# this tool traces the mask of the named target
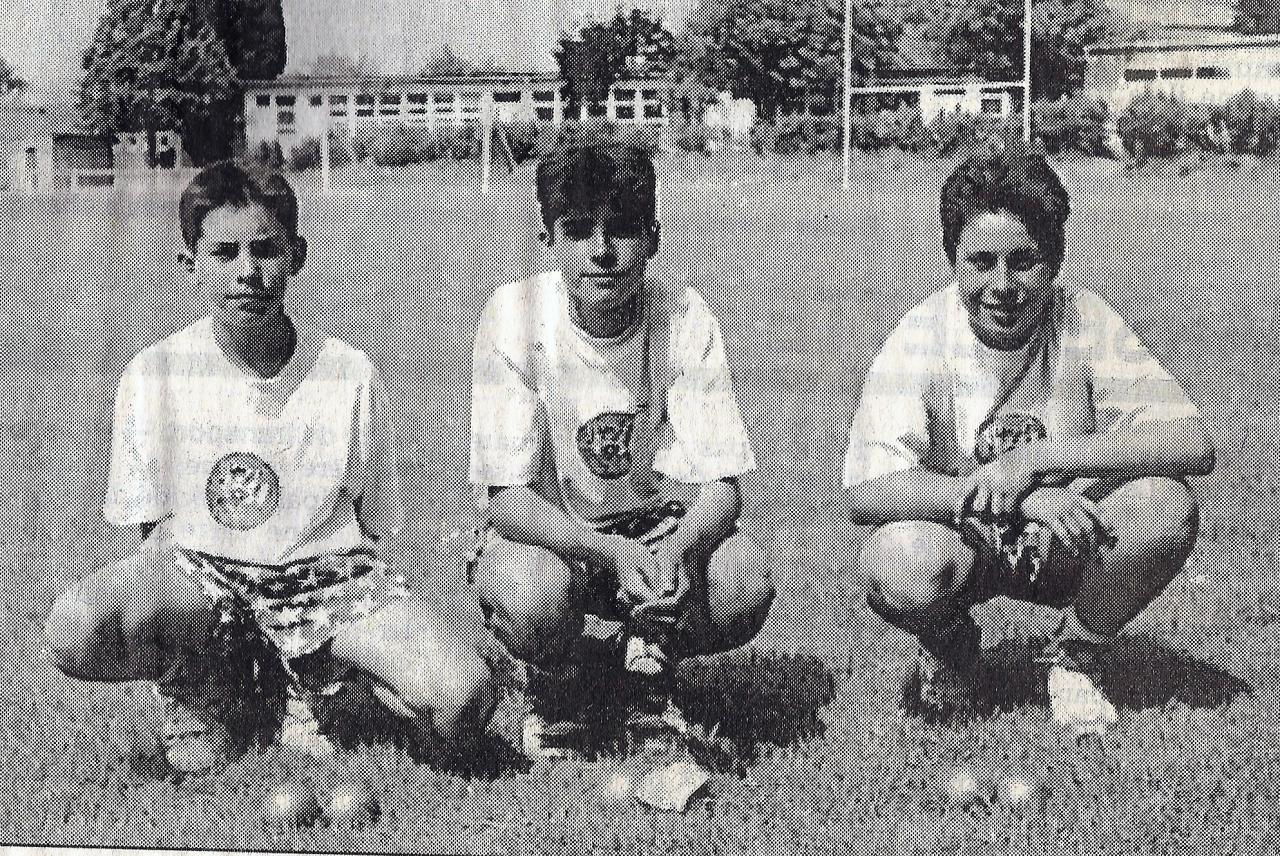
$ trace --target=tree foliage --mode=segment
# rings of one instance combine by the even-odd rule
[[[18,76],[17,72],[9,64],[3,57],[0,57],[0,96],[16,90],[25,88],[28,82]]]
[[[571,112],[581,103],[602,100],[614,83],[635,73],[666,75],[670,70],[675,57],[675,38],[652,12],[634,7],[628,14],[620,10],[608,22],[592,22],[583,27],[577,35],[561,34],[555,54]]]
[[[1056,99],[1079,90],[1084,83],[1086,71],[1085,46],[1117,36],[1121,26],[1120,18],[1101,0],[1037,0],[1032,7],[1031,30],[1031,81],[1033,98]]]
[[[78,105],[86,124],[98,132],[144,131],[172,128],[181,133],[186,149],[198,163],[230,154],[239,110],[239,79],[217,32],[204,11],[191,0],[110,0],[84,58],[85,75],[80,86]]]
[[[1253,34],[1273,34],[1280,33],[1280,5],[1271,0],[1237,0],[1234,22],[1234,28],[1242,33]]]
[[[783,104],[811,98],[835,102],[843,76],[843,4],[834,0],[701,0],[681,37],[679,51],[684,70],[708,87],[753,100],[764,117],[771,120]],[[855,0],[852,26],[854,78],[864,80],[890,61],[901,26],[883,7],[863,0]]]
[[[499,70],[493,58],[489,58],[482,64],[457,55],[449,45],[443,45],[431,54],[425,66],[420,71],[425,76],[463,76],[496,74]]]
[[[287,60],[284,21],[281,0],[215,0],[207,5],[209,17],[223,43],[228,58],[241,80],[274,79],[283,71]]]

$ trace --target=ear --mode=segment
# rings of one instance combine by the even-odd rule
[[[297,236],[291,240],[291,245],[293,260],[291,275],[296,276],[303,268],[306,262],[308,245],[304,237]]]
[[[650,245],[648,254],[651,259],[656,254],[660,244],[661,224],[655,221],[650,228]]]

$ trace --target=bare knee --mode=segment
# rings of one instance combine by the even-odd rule
[[[125,601],[124,582],[141,574],[143,564],[143,556],[133,555],[119,562],[95,571],[72,586],[56,600],[46,620],[44,630],[55,666],[69,676],[91,680],[108,676],[100,674],[99,661],[122,658],[128,639],[137,632],[135,628],[125,626]]]
[[[1199,505],[1193,493],[1186,483],[1177,479],[1162,477],[1140,479],[1126,486],[1125,496],[1117,512],[1117,529],[1129,530],[1131,538],[1138,542],[1137,546],[1154,559],[1185,559],[1193,545],[1199,529]]]
[[[868,602],[879,614],[891,621],[907,620],[927,614],[956,590],[971,568],[973,558],[957,533],[941,525],[927,522],[898,522],[877,528],[867,539],[860,552],[858,564],[868,583]]]
[[[430,697],[404,698],[405,703],[423,719],[429,716],[437,736],[447,743],[463,742],[482,733],[492,716],[497,703],[497,688],[493,672],[485,661],[475,653],[467,657],[454,658],[453,662],[441,665],[435,675],[434,691]]]
[[[560,557],[548,550],[495,538],[486,546],[475,571],[475,583],[478,596],[486,612],[490,614],[494,631],[515,656],[534,662],[557,656],[579,630],[582,618],[573,597],[572,571]]]
[[[759,633],[765,622],[777,592],[763,550],[745,533],[737,533],[724,541],[713,554],[708,563],[708,605],[717,640],[715,647],[721,651],[745,645]]]

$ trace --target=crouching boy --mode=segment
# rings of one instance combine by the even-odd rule
[[[965,707],[978,654],[978,633],[968,608],[1000,594],[1066,609],[1059,629],[1043,653],[1053,717],[1078,734],[1102,732],[1117,714],[1097,682],[1097,655],[1181,570],[1198,532],[1198,505],[1184,477],[1212,470],[1214,455],[1196,407],[1114,310],[1092,291],[1058,282],[1070,201],[1048,162],[1016,144],[992,145],[960,165],[945,183],[940,199],[944,249],[954,268],[954,281],[912,309],[891,335],[870,368],[853,422],[843,475],[854,522],[877,526],[861,550],[861,566],[870,582],[869,603],[886,621],[919,637],[918,679],[921,704],[938,715]]]
[[[497,289],[482,314],[475,341],[471,430],[471,480],[485,491],[490,526],[481,539],[472,577],[497,638],[542,677],[530,690],[533,712],[524,722],[524,750],[532,757],[558,756],[582,746],[581,697],[564,665],[587,612],[621,622],[615,661],[632,702],[631,723],[658,721],[679,732],[687,725],[669,697],[673,667],[683,657],[732,649],[755,637],[775,594],[759,548],[735,527],[741,500],[737,478],[754,468],[754,458],[733,390],[718,322],[696,290],[651,281],[645,270],[659,243],[653,164],[643,150],[610,144],[566,146],[548,156],[537,169],[537,193],[555,270]]]
[[[465,740],[483,729],[495,701],[492,673],[465,635],[412,597],[383,561],[387,539],[402,525],[394,441],[383,380],[365,353],[290,319],[283,302],[290,281],[303,267],[307,246],[298,233],[298,202],[283,176],[225,161],[200,171],[180,198],[185,271],[208,305],[209,316],[142,351],[125,369],[116,401],[106,518],[116,525],[140,527],[143,540],[137,553],[90,574],[56,601],[46,629],[57,665],[70,676],[96,681],[155,680],[165,708],[164,742],[170,763],[180,772],[200,772],[219,766],[247,747],[251,735],[237,711],[237,695],[254,687],[245,663],[226,661],[239,633],[250,633],[286,675],[290,696],[280,740],[314,752],[332,751],[307,703],[357,670],[369,678],[379,700],[437,742]]]

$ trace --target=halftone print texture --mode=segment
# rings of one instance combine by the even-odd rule
[[[683,813],[656,812],[632,796],[648,767],[620,738],[622,650],[601,639],[609,629],[590,617],[563,665],[580,677],[560,707],[605,733],[587,758],[526,761],[520,750],[531,694],[553,679],[513,658],[488,628],[466,569],[482,522],[474,488],[467,483],[473,343],[482,308],[495,289],[547,269],[531,162],[495,167],[483,192],[479,164],[450,156],[408,166],[337,162],[328,193],[316,167],[285,174],[298,194],[308,260],[285,297],[289,314],[364,351],[386,380],[407,520],[384,558],[423,609],[346,644],[382,683],[335,668],[328,648],[283,670],[246,612],[208,610],[208,594],[138,550],[138,533],[103,523],[115,391],[126,364],[142,350],[208,314],[179,259],[177,186],[0,193],[0,843],[315,852],[975,853],[1269,852],[1280,832],[1280,166],[1272,157],[1182,154],[1135,163],[1080,156],[1051,161],[1072,199],[1059,283],[1096,292],[1200,411],[1217,456],[1212,474],[1187,480],[1145,478],[1096,495],[1118,545],[1104,549],[1101,563],[1045,558],[1029,582],[1018,534],[937,523],[859,528],[840,485],[851,429],[872,361],[910,310],[953,281],[943,244],[938,196],[959,155],[896,149],[853,152],[851,188],[842,190],[838,153],[760,154],[749,140],[712,139],[701,152],[675,138],[702,132],[674,125],[656,139],[660,248],[648,266],[653,281],[688,284],[703,297],[722,328],[728,364],[758,467],[742,478],[739,532],[759,546],[776,595],[762,628],[745,646],[678,666],[673,699],[691,727],[689,755],[712,774]],[[1103,735],[1078,741],[1047,692],[1046,668],[1064,668],[1100,690],[1119,713]],[[165,737],[220,734],[201,711],[227,714],[229,765],[202,775],[180,775],[165,760]],[[1098,656],[1053,643],[1065,615],[1074,640],[1124,627]],[[484,734],[442,748],[430,738],[453,721],[485,721]],[[197,712],[176,720],[157,697],[155,683]],[[299,719],[288,686],[305,687],[317,720]],[[87,641],[78,650],[53,653],[45,631]],[[958,698],[961,710],[934,717],[922,702]],[[85,583],[96,570],[125,561],[117,578]],[[1107,549],[1127,552],[1128,564],[1107,564]]]

